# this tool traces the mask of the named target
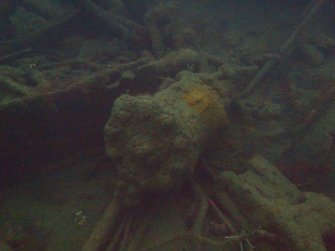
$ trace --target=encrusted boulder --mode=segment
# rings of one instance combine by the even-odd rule
[[[203,79],[196,74],[185,72],[177,82],[152,96],[148,95],[132,96],[126,94],[121,96],[115,101],[110,118],[105,127],[106,154],[116,162],[118,174],[118,180],[119,194],[125,203],[136,202],[136,198],[141,199],[139,195],[149,192],[156,192],[169,191],[177,187],[192,174],[200,153],[202,152],[208,142],[209,137],[228,122],[225,107],[225,100],[221,98],[220,94]]]

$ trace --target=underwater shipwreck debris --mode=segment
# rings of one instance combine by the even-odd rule
[[[307,6],[304,12],[303,19],[297,26],[286,41],[282,45],[280,49],[280,56],[281,60],[287,57],[291,52],[293,46],[299,35],[301,34],[308,23],[321,8],[325,1],[323,0],[311,0]],[[242,98],[249,94],[273,68],[278,62],[278,58],[274,58],[269,60],[258,72],[256,75],[240,94],[239,97]]]
[[[156,91],[165,77],[175,78],[176,74],[184,69],[189,69],[191,65],[198,69],[200,57],[198,52],[188,49],[184,49],[169,54],[155,61],[152,57],[146,55],[131,61],[111,65],[105,64],[98,64],[75,59],[49,63],[25,64],[21,67],[7,66],[1,66],[2,75],[0,83],[0,118],[2,122],[0,128],[1,141],[0,146],[2,156],[7,156],[3,161],[7,164],[1,165],[0,186],[6,185],[12,179],[23,175],[17,172],[18,168],[7,168],[7,166],[22,166],[16,162],[28,163],[35,166],[35,162],[41,162],[39,152],[46,152],[42,149],[49,149],[53,156],[63,152],[62,147],[52,142],[61,140],[53,135],[63,135],[71,132],[75,126],[77,133],[93,129],[99,131],[90,136],[102,135],[102,129],[109,114],[110,107],[114,99],[128,89],[132,92]],[[89,66],[92,70],[76,78],[64,79],[65,83],[55,80],[54,74],[61,75],[62,71],[57,68],[64,66],[75,69]],[[56,129],[55,134],[46,133],[49,124]],[[94,119],[85,120],[85,122],[78,122],[85,118],[87,112],[93,115]],[[25,130],[21,127],[22,120],[27,120]],[[124,79],[127,74],[131,76],[133,72],[134,79]],[[70,137],[66,136],[64,142],[73,141]],[[83,126],[87,123],[96,124],[92,127]],[[37,148],[28,147],[34,142]],[[17,144],[17,137],[23,142]],[[97,114],[104,117],[96,119]],[[37,142],[35,136],[39,134]],[[102,142],[102,136],[98,140]],[[78,141],[82,142],[79,136]]]
[[[225,100],[221,98],[216,90],[205,84],[204,80],[189,72],[185,72],[180,75],[180,80],[153,96],[145,95],[133,97],[126,94],[122,95],[115,101],[110,118],[105,127],[106,154],[116,162],[117,176],[117,185],[115,199],[106,210],[103,217],[96,226],[82,250],[89,251],[98,250],[99,247],[106,245],[106,237],[114,225],[119,213],[119,208],[137,205],[145,194],[152,193],[164,193],[178,189],[187,179],[191,178],[199,156],[211,136],[220,128],[229,122],[225,110]],[[205,209],[196,229],[196,233],[200,234],[199,228],[207,210]],[[206,203],[207,199],[202,196]]]
[[[127,94],[122,95],[116,100],[109,119],[104,130],[105,134],[106,154],[116,163],[116,189],[114,201],[110,204],[82,250],[91,251],[110,246],[114,247],[124,246],[129,237],[122,236],[119,231],[123,232],[131,219],[125,220],[119,230],[115,227],[126,209],[136,211],[139,204],[144,200],[148,203],[154,203],[157,193],[161,196],[178,191],[187,180],[193,180],[192,190],[198,205],[190,229],[165,239],[157,240],[148,245],[142,245],[139,239],[143,238],[146,226],[141,227],[133,233],[129,246],[134,250],[152,250],[180,241],[186,241],[190,246],[185,250],[201,250],[201,246],[212,247],[225,247],[231,250],[235,248],[260,246],[265,250],[274,250],[280,246],[282,250],[311,251],[325,250],[323,239],[325,235],[334,230],[335,204],[326,197],[318,194],[301,192],[281,174],[279,170],[260,156],[254,156],[249,163],[246,171],[236,174],[230,171],[224,172],[214,181],[215,193],[209,196],[193,178],[196,165],[200,154],[206,147],[210,139],[221,128],[229,123],[225,110],[226,96],[222,96],[210,84],[209,78],[220,74],[197,74],[185,71],[178,75],[178,81],[152,96],[148,95],[131,96]],[[210,216],[215,218],[214,225],[225,229],[219,241],[212,239],[212,232],[204,233],[204,227]],[[118,241],[108,241],[111,232],[118,234]]]
[[[302,193],[281,174],[277,168],[273,166],[260,156],[255,156],[250,162],[250,170],[239,175],[229,172],[223,173],[220,178],[222,186],[229,196],[242,212],[248,217],[248,221],[260,226],[264,229],[273,229],[287,246],[285,250],[308,251],[326,251],[324,240],[325,236],[330,232],[334,232],[335,228],[335,205],[330,199],[323,195],[309,192]]]
[[[129,40],[129,39],[137,41],[144,40],[147,35],[147,31],[144,27],[139,24],[124,17],[115,14],[109,11],[104,9],[98,5],[94,1],[86,0],[82,2],[85,11],[86,11],[95,17],[101,20],[110,28],[115,32],[120,33],[122,37]]]
[[[279,170],[260,156],[256,156],[249,161],[250,169],[238,175],[231,172],[223,172],[213,185],[217,191],[209,197],[195,181],[192,186],[196,194],[199,210],[195,217],[194,224],[191,230],[178,231],[168,237],[156,240],[150,240],[148,245],[144,245],[139,239],[146,239],[145,233],[149,223],[147,218],[159,217],[159,213],[148,212],[149,216],[140,219],[142,222],[138,228],[129,234],[128,226],[133,224],[134,217],[129,217],[129,211],[125,210],[118,199],[114,199],[112,203],[107,207],[101,219],[96,226],[93,232],[81,251],[106,250],[120,250],[120,246],[129,248],[124,250],[164,250],[173,247],[177,250],[215,250],[215,248],[225,248],[229,250],[242,250],[238,248],[256,248],[260,250],[277,250],[314,251],[326,251],[324,242],[329,240],[329,233],[335,232],[335,204],[323,195],[312,193],[302,193],[281,174]],[[225,231],[221,236],[220,231],[216,231],[217,239],[212,236],[213,232],[205,232],[204,227],[214,211],[228,219],[228,221],[221,219],[216,221],[217,226],[227,226],[231,230]],[[159,202],[155,209],[159,211],[162,205],[170,207],[174,203],[166,198],[167,204]],[[157,204],[154,199],[146,202]],[[130,211],[136,212],[136,208],[129,208]],[[117,239],[108,237],[112,234]],[[178,215],[178,210],[173,212]],[[160,229],[156,224],[155,229]],[[188,247],[185,243],[189,243]]]
[[[147,46],[148,34],[147,28],[123,16],[103,8],[93,1],[89,0],[77,2],[77,6],[58,6],[54,9],[61,9],[58,11],[53,10],[50,14],[50,8],[46,5],[41,6],[27,1],[17,4],[26,12],[32,11],[38,17],[44,20],[45,24],[40,27],[34,27],[36,30],[32,32],[29,30],[22,31],[20,36],[16,36],[15,32],[8,40],[0,41],[0,56],[4,56],[26,48],[33,47],[42,42],[48,41],[49,37],[57,31],[57,32],[71,21],[79,19],[85,14],[88,18],[100,20],[102,23],[114,33],[118,35],[126,41],[135,45]],[[5,10],[7,7],[0,6]],[[10,22],[6,25],[4,26],[9,26]],[[11,1],[2,1],[5,2],[13,2]],[[2,24],[0,27],[0,32],[1,30]],[[52,41],[53,44],[56,41]]]
[[[11,40],[5,41],[0,41],[0,56],[4,56],[9,53],[11,53],[34,46],[40,41],[46,38],[56,30],[57,30],[64,25],[77,16],[77,14],[80,12],[74,9],[72,9],[65,11],[59,16],[49,21],[48,24],[42,27],[38,30],[32,33],[28,33],[21,38],[15,38]]]
[[[264,92],[255,98],[263,103],[250,111],[245,108],[232,104],[230,113],[235,112],[236,117],[247,114],[251,117],[230,122],[226,113],[226,105],[229,99],[224,86],[230,86],[232,92],[259,70],[268,60],[280,60],[279,55],[261,54],[248,59],[247,65],[230,65],[228,56],[223,60],[207,54],[199,48],[170,51],[184,46],[184,35],[193,34],[186,28],[178,38],[168,33],[169,40],[164,40],[164,30],[154,30],[162,27],[149,27],[151,40],[157,39],[157,43],[145,48],[122,48],[122,53],[113,56],[107,55],[102,59],[95,55],[90,62],[85,58],[71,58],[75,53],[36,63],[25,59],[33,64],[24,75],[29,77],[26,90],[3,78],[2,87],[9,89],[20,98],[0,107],[0,116],[3,121],[0,134],[13,145],[19,144],[27,150],[18,153],[5,142],[0,143],[0,155],[11,161],[30,155],[31,159],[39,159],[30,153],[55,154],[53,143],[71,138],[55,148],[67,147],[76,150],[76,143],[83,142],[94,148],[98,145],[101,154],[105,142],[108,166],[114,175],[108,181],[108,194],[115,193],[113,200],[106,208],[91,234],[82,248],[83,251],[105,250],[109,251],[140,250],[261,250],[319,251],[333,241],[334,225],[334,204],[325,197],[300,191],[283,177],[277,169],[260,156],[254,157],[248,165],[246,160],[259,150],[242,137],[258,134],[250,140],[258,141],[262,136],[273,139],[272,135],[282,135],[277,131],[270,135],[268,127],[252,127],[253,120],[272,121],[271,126],[280,121],[283,105],[264,101]],[[83,0],[81,4],[91,4],[86,11],[87,16],[100,18],[98,25],[107,25],[108,39],[112,29],[126,39],[119,42],[137,41],[139,35],[143,33],[145,40],[148,25],[159,26],[157,19],[142,27],[136,27],[136,23],[129,23],[99,0]],[[37,52],[33,49],[14,52],[0,59],[1,62],[13,62],[15,67],[21,62],[15,60],[18,55],[31,54],[35,56]],[[45,87],[43,76],[49,81],[54,75],[49,73],[55,69],[54,74],[64,68],[71,74],[63,74],[64,80]],[[125,93],[116,100],[109,120],[103,133],[102,128],[108,118],[111,104],[121,93]],[[303,122],[306,126],[314,122],[314,112]],[[236,134],[225,131],[227,125],[238,128]],[[89,217],[85,232],[97,217]],[[16,82],[25,86],[28,78]],[[325,163],[329,161],[332,146],[327,154]],[[234,150],[222,146],[229,143]],[[228,155],[238,163],[225,159]],[[93,143],[92,138],[100,140],[99,144]],[[325,41],[321,46],[331,49]],[[248,127],[243,132],[238,126]],[[21,68],[26,71],[27,62]],[[211,148],[207,146],[212,144],[218,144]],[[149,49],[158,57],[154,58]],[[22,119],[26,128],[22,129]],[[215,152],[211,157],[207,152]],[[9,152],[14,154],[5,156]]]

